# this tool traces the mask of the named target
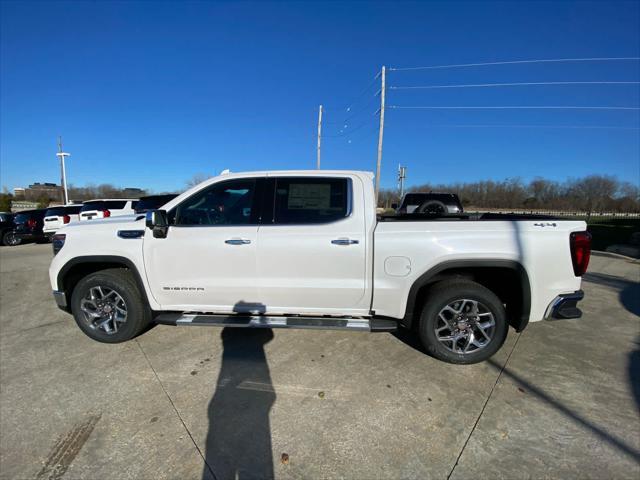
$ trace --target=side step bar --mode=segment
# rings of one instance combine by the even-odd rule
[[[187,313],[164,313],[159,315],[153,320],[157,323],[174,325],[197,326],[235,327],[250,328],[284,328],[307,329],[326,329],[377,332],[389,332],[397,330],[397,322],[393,320],[377,318],[368,319],[364,318],[303,317],[272,316],[258,315],[230,315]]]

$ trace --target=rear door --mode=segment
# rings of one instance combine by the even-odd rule
[[[185,311],[238,312],[252,311],[261,308],[257,305],[258,291],[256,276],[256,248],[258,227],[260,191],[263,181],[255,178],[237,178],[217,182],[198,191],[168,212],[169,226],[166,238],[154,238],[150,229],[146,230],[143,249],[146,272],[153,296],[166,309]]]
[[[257,274],[260,282],[259,298],[268,313],[350,314],[366,314],[369,310],[369,298],[365,297],[366,253],[365,243],[366,239],[364,213],[360,210],[353,210],[354,195],[362,196],[362,188],[359,183],[354,189],[354,179],[347,176],[327,177],[305,177],[283,176],[269,179],[270,198],[264,204],[269,206],[263,214],[263,220],[258,233]]]

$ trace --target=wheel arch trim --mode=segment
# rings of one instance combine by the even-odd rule
[[[482,259],[478,260],[451,260],[440,263],[431,268],[417,278],[410,287],[406,305],[405,314],[400,323],[407,327],[411,327],[416,311],[419,290],[433,282],[434,277],[448,270],[470,268],[499,268],[508,269],[516,272],[520,279],[520,283],[522,299],[522,313],[520,318],[511,319],[511,323],[517,332],[521,332],[528,325],[529,321],[531,306],[531,287],[528,274],[523,265],[519,262],[514,260],[498,259]]]
[[[66,291],[65,284],[65,279],[68,273],[75,267],[79,265],[92,264],[119,264],[131,271],[135,282],[138,287],[145,302],[151,308],[150,300],[146,289],[138,268],[132,260],[126,257],[111,255],[90,255],[86,256],[81,256],[72,258],[61,267],[57,275],[57,286],[59,291]],[[67,301],[70,302],[70,297],[67,295]]]

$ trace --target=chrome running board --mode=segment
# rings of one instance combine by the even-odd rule
[[[204,314],[194,313],[162,313],[153,320],[157,323],[185,326],[206,326],[252,328],[283,328],[306,329],[325,329],[359,331],[396,331],[398,322],[388,319],[348,318],[291,316],[239,315]]]

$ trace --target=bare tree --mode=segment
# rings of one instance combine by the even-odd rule
[[[202,172],[194,174],[194,175],[186,182],[189,189],[190,188],[199,184],[205,181],[213,176]]]
[[[587,212],[588,219],[594,211],[601,210],[607,207],[612,201],[618,189],[618,183],[616,179],[612,177],[603,175],[591,175],[582,179],[569,182],[569,189],[568,193],[574,198],[577,204],[582,210]]]

